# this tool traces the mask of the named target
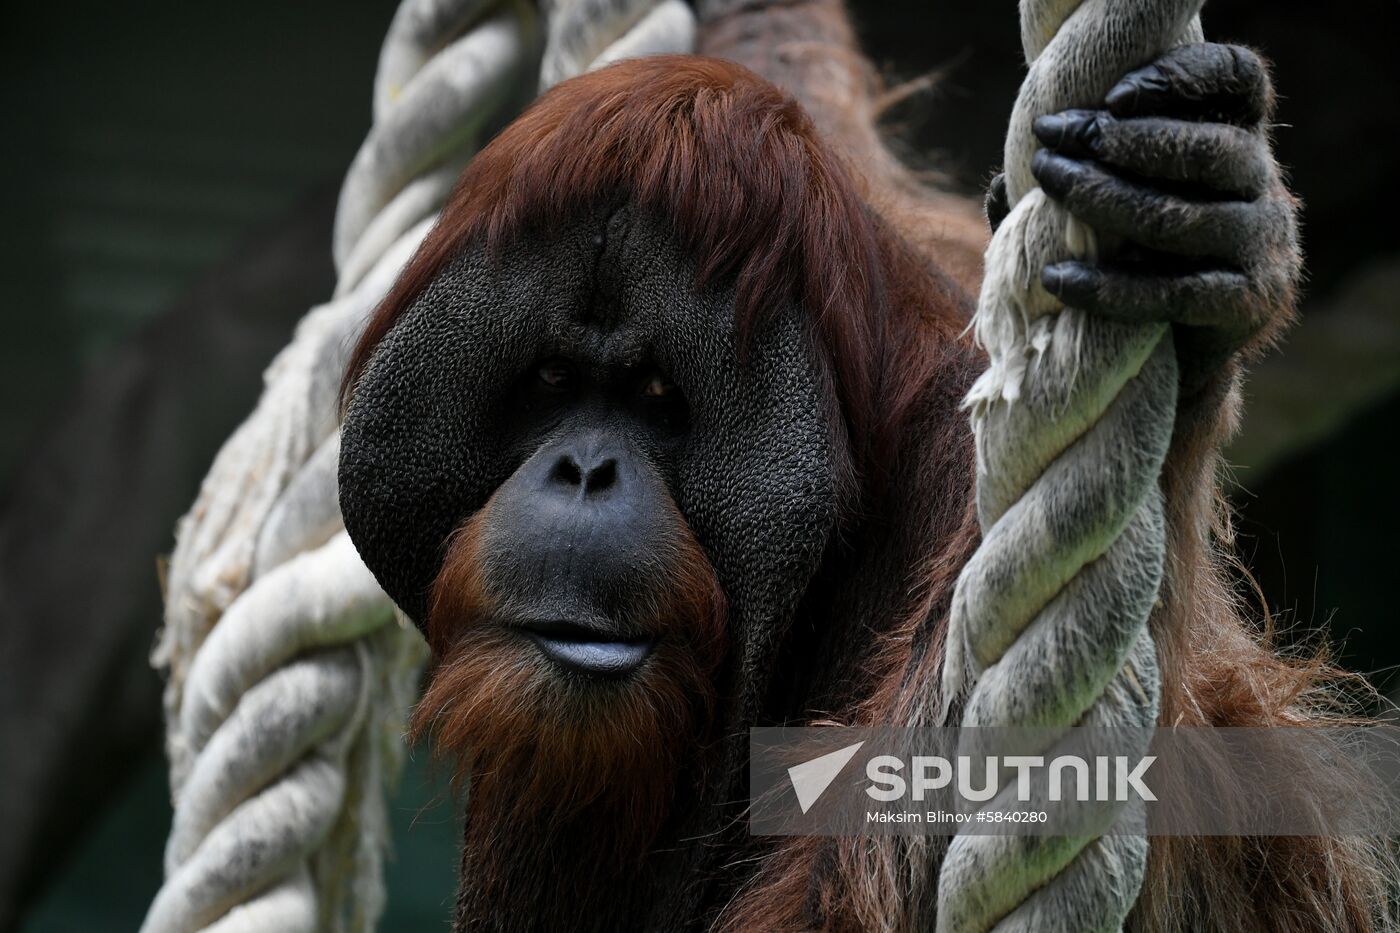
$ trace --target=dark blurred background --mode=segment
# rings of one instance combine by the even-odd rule
[[[254,404],[262,371],[305,311],[331,293],[330,224],[336,186],[366,128],[376,51],[395,4],[390,0],[249,0],[236,4],[70,2],[23,5],[9,13],[0,102],[8,142],[0,148],[5,339],[0,340],[0,828],[0,932],[135,929],[157,885],[169,815],[159,717],[159,682],[146,661],[161,613],[156,562],[219,444]],[[1360,0],[1329,12],[1304,0],[1212,0],[1205,15],[1210,36],[1259,46],[1276,62],[1281,100],[1278,149],[1305,204],[1310,277],[1302,327],[1254,376],[1245,433],[1231,450],[1243,554],[1286,641],[1330,635],[1345,662],[1388,692],[1400,653],[1392,575],[1400,501],[1393,488],[1400,421],[1400,225],[1396,225],[1400,76],[1392,44],[1400,25],[1396,0]],[[908,156],[976,190],[998,164],[1005,119],[1021,75],[1015,4],[943,0],[857,0],[852,5],[867,48],[893,81],[939,72],[935,91],[902,104],[890,119]],[[384,928],[446,928],[455,872],[457,830],[441,789],[414,760],[393,803],[397,849]]]

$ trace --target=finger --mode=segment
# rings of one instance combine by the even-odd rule
[[[1234,265],[1246,266],[1261,249],[1260,231],[1270,228],[1264,213],[1269,202],[1219,201],[1195,202],[1118,177],[1096,162],[1075,160],[1040,149],[1032,160],[1032,172],[1048,195],[1063,204],[1078,219],[1097,230],[1158,250],[1181,256],[1210,258]]]
[[[984,212],[990,228],[994,232],[998,229],[1010,210],[1009,199],[1006,186],[1006,177],[1004,172],[1000,172],[990,181],[984,200]]]
[[[1105,101],[1110,112],[1119,117],[1152,115],[1196,119],[1219,119],[1245,126],[1254,126],[1266,119],[1272,108],[1273,94],[1267,66],[1255,52],[1240,46],[1210,43],[1183,46],[1169,51],[1151,64],[1129,73],[1109,91]]]
[[[1104,318],[1134,323],[1163,322],[1218,329],[1224,332],[1244,335],[1249,331],[1253,294],[1248,276],[1232,270],[1216,269],[1169,275],[1149,270],[1076,261],[1051,264],[1042,271],[1041,280],[1045,289],[1067,305]]]
[[[1037,118],[1033,132],[1044,145],[1065,156],[1098,159],[1106,164],[1148,178],[1199,185],[1243,199],[1260,197],[1272,183],[1274,162],[1265,137],[1226,123],[1202,123],[1157,117],[1145,117],[1120,120],[1104,112],[1075,110]]]

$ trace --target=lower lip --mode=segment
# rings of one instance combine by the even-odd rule
[[[653,645],[651,639],[630,639],[610,640],[596,632],[582,629],[572,630],[552,627],[547,631],[527,629],[526,633],[545,657],[573,672],[603,677],[618,677],[628,675],[639,668],[651,653]]]

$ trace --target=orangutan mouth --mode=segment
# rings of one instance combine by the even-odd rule
[[[523,622],[519,627],[545,657],[568,671],[602,677],[623,677],[639,669],[653,650],[655,640],[650,637],[625,635],[596,625],[560,620]]]

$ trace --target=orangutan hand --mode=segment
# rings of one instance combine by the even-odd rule
[[[1102,109],[1068,111],[1038,118],[1033,131],[1045,148],[1036,153],[1031,169],[1046,193],[1095,230],[1126,241],[1107,261],[1066,261],[1047,266],[1041,275],[1044,287],[1067,305],[1117,320],[1171,322],[1175,327],[1184,396],[1193,393],[1241,349],[1265,343],[1290,321],[1301,261],[1297,230],[1297,204],[1284,186],[1267,134],[1274,97],[1266,64],[1246,47],[1198,43],[1174,49],[1146,67],[1131,72],[1108,92]],[[988,214],[996,213],[995,190]]]

